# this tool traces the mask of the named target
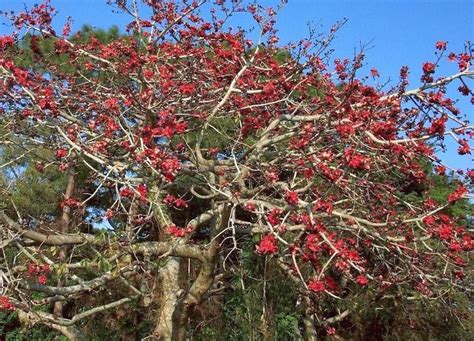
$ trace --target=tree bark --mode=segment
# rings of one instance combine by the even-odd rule
[[[170,257],[161,271],[160,276],[160,311],[157,325],[153,334],[163,341],[172,340],[173,330],[173,314],[177,305],[178,299],[182,291],[179,286],[179,258],[175,257]]]
[[[64,233],[68,233],[71,219],[71,208],[65,204],[60,220],[59,225],[59,232]],[[71,198],[73,194],[75,186],[75,169],[71,166],[68,173],[68,178],[66,190],[64,196],[64,200]],[[59,317],[63,317],[63,301],[59,301],[54,303],[54,314]],[[67,258],[68,250],[68,246],[61,246],[59,250],[59,262],[65,262]],[[63,287],[63,281],[59,278],[57,282],[57,287]]]
[[[314,319],[310,316],[306,314],[303,318],[304,330],[305,340],[308,341],[317,341],[317,334],[316,329],[314,323]]]
[[[197,278],[191,286],[185,293],[179,286],[179,259],[174,257],[170,257],[167,262],[160,275],[161,285],[161,304],[157,327],[154,332],[154,336],[161,340],[185,341],[187,331],[189,316],[196,305],[200,303],[204,295],[212,286],[215,276],[215,268],[217,263],[219,250],[219,240],[214,240],[207,249],[203,249],[203,256],[201,259],[201,267]],[[227,226],[230,214],[230,206],[225,206],[215,222],[215,229],[218,231]]]
[[[41,315],[38,315],[38,313],[30,311],[31,312],[26,312],[22,310],[18,310],[18,315],[20,322],[26,326],[30,326],[36,324],[36,323],[45,325],[61,333],[71,341],[85,341],[86,339],[85,335],[79,331],[79,329],[75,325],[69,326],[65,326],[47,321],[41,318]]]
[[[304,301],[306,305],[303,318],[304,332],[305,340],[310,341],[317,341],[317,331],[315,325],[315,320],[313,316],[313,312],[311,308],[311,301],[308,297],[304,297]]]

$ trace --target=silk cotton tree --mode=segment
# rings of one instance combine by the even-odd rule
[[[337,24],[325,37],[312,32],[309,38],[284,46],[278,42],[274,10],[238,1],[193,2],[146,1],[139,7],[135,1],[113,2],[131,20],[124,35],[104,43],[93,37],[82,41],[70,33],[70,22],[59,34],[52,28],[54,9],[48,1],[20,14],[8,14],[17,32],[0,37],[0,117],[3,152],[14,147],[24,152],[5,162],[2,168],[34,163],[39,176],[50,168],[65,173],[66,180],[58,214],[26,215],[13,203],[1,211],[2,285],[1,308],[16,311],[34,323],[47,325],[73,340],[82,339],[81,323],[94,315],[126,304],[138,310],[157,305],[151,339],[185,340],[193,310],[216,292],[227,289],[226,274],[238,271],[241,251],[249,248],[269,261],[299,287],[297,301],[302,318],[301,329],[306,339],[315,340],[317,327],[327,328],[328,335],[336,332],[331,325],[350,315],[350,309],[329,316],[321,307],[323,300],[337,309],[341,302],[350,302],[367,289],[382,293],[388,288],[399,288],[428,299],[441,299],[452,288],[468,290],[464,269],[474,244],[461,218],[451,215],[449,208],[468,197],[474,181],[474,169],[455,173],[457,188],[441,201],[427,197],[421,201],[405,195],[413,185],[430,189],[427,165],[431,164],[443,176],[447,170],[435,153],[450,138],[458,144],[457,152],[469,158],[474,128],[447,95],[449,89],[459,90],[461,100],[474,102],[469,84],[473,76],[470,44],[464,52],[449,52],[445,41],[436,42],[436,60],[423,64],[420,85],[409,88],[407,66],[401,69],[399,82],[388,90],[369,84],[380,75],[373,68],[370,75],[362,78],[363,54],[345,60],[332,60],[327,50],[338,28]],[[260,33],[254,42],[246,31],[228,28],[227,18],[251,14]],[[86,296],[95,297],[100,304],[72,314],[63,305]],[[456,62],[459,72],[441,78],[436,73],[439,63]],[[34,64],[24,65],[25,51],[17,44],[27,35]],[[36,44],[46,38],[54,43],[54,48],[46,54]],[[83,226],[93,218],[104,221],[86,233]],[[4,196],[22,181],[21,175],[4,190]],[[139,16],[144,5],[149,17]],[[88,173],[88,178],[78,177],[79,171]],[[190,274],[189,263],[198,271]]]

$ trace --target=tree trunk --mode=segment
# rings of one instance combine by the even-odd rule
[[[160,312],[157,326],[153,334],[160,340],[186,341],[186,337],[189,317],[195,306],[200,303],[204,295],[208,292],[212,285],[215,277],[215,268],[217,263],[219,250],[219,241],[215,239],[210,245],[208,249],[203,249],[203,256],[201,260],[201,267],[197,278],[188,290],[184,293],[179,286],[179,272],[180,268],[178,259],[173,257],[169,258],[165,266],[161,271],[160,277],[161,283],[161,301]],[[230,206],[226,206],[216,220],[215,225],[216,232],[227,226],[230,214]]]
[[[59,224],[59,232],[64,233],[68,233],[71,217],[71,208],[66,205],[63,208],[63,212]],[[71,198],[73,194],[75,186],[75,169],[71,166],[68,173],[68,178],[66,190],[64,194],[64,200]],[[59,317],[63,317],[63,301],[57,301],[54,305],[54,314]],[[59,252],[59,262],[65,262],[67,258],[68,252],[68,246],[61,246]],[[62,287],[64,282],[60,279],[58,279],[56,287]]]
[[[311,304],[311,300],[307,297],[304,297],[304,299],[306,306],[303,318],[304,332],[305,340],[310,341],[317,341],[317,331],[315,326],[315,322],[314,318],[312,314]]]
[[[215,268],[217,250],[211,247],[212,253],[212,257],[207,261],[202,263],[199,275],[189,290],[184,294],[182,289],[179,286],[179,260],[176,258],[169,258],[160,275],[161,286],[160,311],[158,319],[158,323],[153,334],[160,340],[165,341],[171,340],[176,341],[182,341],[186,340],[186,336],[189,317],[194,307],[201,302],[203,295],[211,288],[214,278],[214,266]]]
[[[314,324],[314,320],[311,316],[307,315],[306,314],[303,318],[304,330],[305,340],[308,341],[317,341],[317,334],[316,329]]]
[[[178,299],[182,291],[179,286],[179,259],[175,257],[170,257],[161,271],[160,276],[160,311],[157,325],[153,334],[163,341],[172,340],[173,330],[173,317],[178,301]]]

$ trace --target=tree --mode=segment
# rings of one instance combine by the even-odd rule
[[[375,297],[394,295],[399,299],[442,300],[452,292],[465,293],[469,280],[463,272],[474,244],[464,218],[455,209],[465,204],[474,179],[473,169],[455,176],[456,189],[432,199],[428,195],[435,186],[428,165],[433,164],[440,177],[447,171],[435,154],[436,148],[444,146],[444,136],[455,138],[460,155],[469,155],[473,128],[446,93],[451,83],[458,83],[461,95],[471,96],[471,46],[464,52],[447,56],[460,65],[457,75],[434,79],[437,66],[446,57],[446,42],[437,42],[437,62],[424,62],[421,86],[408,91],[408,67],[401,68],[399,84],[387,91],[370,85],[366,78],[356,76],[364,64],[362,52],[350,60],[335,60],[332,68],[327,50],[338,25],[325,38],[314,34],[298,43],[279,47],[273,10],[235,1],[216,1],[207,21],[198,13],[204,2],[146,1],[152,17],[140,18],[136,2],[116,1],[117,7],[132,17],[125,36],[116,34],[101,41],[93,35],[70,37],[68,22],[60,35],[52,28],[53,7],[47,2],[10,17],[20,32],[27,30],[28,51],[19,47],[20,35],[0,37],[2,156],[18,175],[1,180],[8,185],[5,196],[34,188],[23,174],[26,164],[38,180],[61,171],[62,198],[48,210],[35,210],[33,205],[18,205],[14,195],[3,203],[1,233],[3,291],[0,303],[4,310],[14,310],[25,319],[51,327],[71,339],[82,339],[81,328],[90,317],[128,304],[135,311],[155,312],[151,338],[185,340],[192,324],[198,329],[199,307],[235,285],[234,278],[246,269],[263,277],[262,298],[286,286],[294,288],[294,316],[284,323],[310,341],[320,332],[337,333],[331,325],[346,318],[369,292]],[[258,43],[250,41],[245,31],[227,29],[223,19],[245,12],[251,14],[260,30]],[[261,336],[271,339],[265,303],[261,320]],[[54,44],[48,51],[38,45],[46,40]]]

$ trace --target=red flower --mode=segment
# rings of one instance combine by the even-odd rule
[[[453,203],[463,198],[463,197],[467,192],[468,194],[468,189],[462,185],[459,186],[459,187],[448,196],[448,201],[449,203]]]
[[[255,204],[251,202],[247,202],[244,206],[244,208],[246,211],[253,212],[256,210],[256,206]]]
[[[109,98],[111,99],[106,99],[104,102],[104,107],[112,111],[116,111],[119,109],[118,104],[118,99],[114,98]]]
[[[321,292],[325,291],[325,284],[323,281],[319,280],[311,280],[308,284],[308,289],[314,292]]]
[[[326,330],[327,334],[330,335],[335,335],[336,331],[337,330],[333,327],[328,327]]]
[[[140,199],[142,200],[146,200],[148,193],[148,189],[146,185],[142,184],[137,187],[137,191],[138,191],[140,195]]]
[[[69,198],[64,200],[60,203],[60,208],[62,209],[66,206],[73,208],[76,208],[81,206],[81,204],[77,199],[73,198]]]
[[[425,74],[429,74],[434,73],[435,69],[435,64],[430,62],[425,62],[423,65],[423,71]]]
[[[113,210],[111,209],[107,209],[105,213],[105,217],[106,219],[110,219],[114,214]]]
[[[184,84],[179,87],[179,91],[183,94],[185,95],[189,95],[192,94],[195,89],[194,85],[192,84]]]
[[[339,286],[337,282],[331,277],[329,276],[325,276],[325,287],[329,290],[334,292],[339,290]]]
[[[153,78],[155,74],[154,71],[150,70],[144,70],[143,74],[145,78],[149,79]]]
[[[5,296],[0,296],[0,310],[14,310],[14,306],[10,301],[9,297]]]
[[[462,250],[462,248],[460,244],[456,242],[451,242],[449,245],[449,249],[454,252],[458,252]]]
[[[319,239],[318,235],[314,234],[309,234],[306,239],[306,248],[311,251],[316,252],[320,251],[321,249],[319,245]]]
[[[167,194],[165,198],[164,197],[164,202],[168,205],[173,205],[176,199],[176,197],[175,196],[171,194]]]
[[[40,275],[38,278],[38,283],[42,284],[42,285],[46,284],[47,280],[47,277],[44,275]]]
[[[370,158],[356,152],[355,151],[351,146],[344,151],[344,155],[345,159],[348,164],[349,167],[356,169],[361,169],[369,170],[370,168]]]
[[[443,135],[445,131],[445,126],[448,119],[449,118],[445,115],[443,115],[443,116],[437,119],[433,120],[433,121],[429,130],[429,133],[432,134],[436,134]]]
[[[256,248],[257,252],[264,255],[269,255],[274,254],[278,252],[277,239],[272,235],[265,235],[260,241],[258,246]]]
[[[378,70],[376,68],[372,68],[370,71],[372,77],[380,77]]]
[[[5,48],[8,46],[13,46],[14,42],[14,40],[12,36],[6,35],[0,37],[0,48],[4,49]]]
[[[360,275],[356,277],[356,281],[359,285],[364,286],[366,286],[368,283],[369,282],[366,276],[364,275]]]
[[[41,271],[44,273],[48,273],[50,272],[50,268],[48,264],[43,264],[41,267]]]
[[[177,198],[174,203],[175,207],[178,208],[184,208],[188,207],[188,203],[186,202],[187,201],[181,198]]]
[[[188,204],[185,200],[181,198],[176,198],[175,196],[171,194],[167,194],[167,195],[164,200],[164,202],[170,206],[173,206],[177,208],[184,208],[188,207]]]
[[[435,45],[435,48],[439,50],[445,50],[446,48],[447,42],[445,41],[440,41],[442,40],[438,41],[437,41]]]
[[[265,177],[268,182],[273,183],[277,182],[279,180],[279,176],[277,171],[274,169],[272,169],[265,172]]]
[[[467,154],[471,154],[471,149],[469,145],[467,140],[463,139],[462,139],[458,142],[460,145],[460,147],[458,147],[458,154],[463,155]]]
[[[299,200],[299,198],[297,193],[293,191],[288,191],[285,196],[285,201],[286,199],[287,203],[293,206],[295,206],[298,204]]]
[[[453,230],[452,226],[444,224],[442,224],[438,229],[438,233],[440,238],[446,240],[450,238]]]
[[[122,197],[126,197],[131,198],[135,195],[134,194],[133,190],[127,187],[123,188],[122,188],[120,192],[120,196]]]
[[[192,229],[190,228],[186,228],[178,227],[175,225],[173,225],[168,227],[167,232],[172,235],[179,238],[183,237],[192,232]]]
[[[344,138],[347,138],[355,133],[354,124],[352,123],[348,123],[346,124],[339,124],[336,128],[337,132]]]
[[[275,208],[268,214],[267,218],[270,224],[274,226],[278,224],[280,222],[279,217],[282,212],[279,209]]]
[[[57,152],[55,154],[57,158],[64,158],[67,154],[67,150],[63,148],[59,148],[59,149],[55,151]]]
[[[29,263],[27,267],[28,276],[29,275],[31,276],[36,274],[39,273],[39,267],[34,263]]]
[[[435,167],[435,171],[439,174],[437,175],[443,176],[447,173],[445,173],[446,171],[446,167],[442,165],[439,165]]]
[[[36,161],[35,168],[36,170],[41,173],[43,172],[45,167],[43,163],[39,161],[37,163]]]
[[[473,183],[474,185],[474,169],[472,170],[468,170],[467,173],[466,173],[469,178],[470,178],[472,184]]]

